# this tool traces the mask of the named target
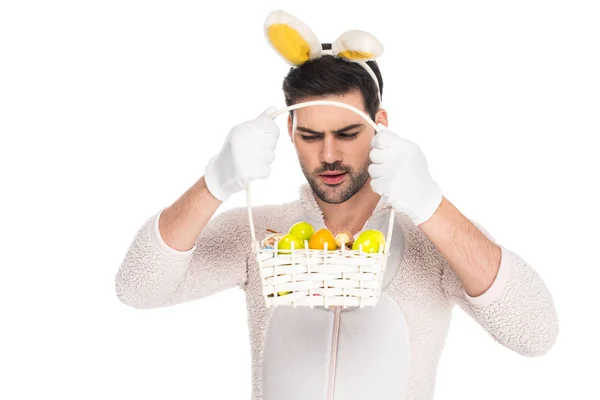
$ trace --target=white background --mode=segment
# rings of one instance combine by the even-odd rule
[[[119,1],[3,1],[0,6],[0,168],[1,174],[0,399],[250,399],[250,354],[244,298],[240,290],[228,290],[202,300],[163,309],[139,311],[120,304],[114,292],[114,276],[137,228],[161,207],[171,203],[202,175],[207,161],[220,147],[231,126],[253,117],[271,105],[282,107],[281,81],[289,68],[265,42],[262,29],[266,15],[279,7],[307,22],[322,41],[334,41],[344,30],[361,29],[373,33],[386,47],[380,62],[384,77],[384,101],[393,131],[418,143],[427,155],[432,175],[449,199],[537,269],[555,297],[561,329],[556,345],[544,358],[524,358],[500,346],[457,307],[438,372],[436,399],[600,399],[597,378],[600,353],[598,342],[599,223],[600,45],[600,14],[597,1],[421,1],[417,2],[351,1]],[[281,136],[272,177],[254,184],[254,204],[294,200],[303,180],[289,138]],[[246,205],[243,192],[218,211]]]

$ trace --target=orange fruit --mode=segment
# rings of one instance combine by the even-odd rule
[[[327,243],[327,250],[337,250],[337,244],[334,236],[329,230],[325,229],[320,229],[313,234],[310,239],[308,243],[309,249],[322,250],[325,248],[325,243]]]

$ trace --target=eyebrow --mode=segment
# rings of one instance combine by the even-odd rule
[[[332,133],[337,134],[344,133],[348,131],[357,128],[361,127],[360,128],[364,127],[364,124],[356,123],[357,124],[353,124],[343,127],[343,128],[332,131]],[[310,129],[305,127],[299,126],[295,128],[297,129],[296,130],[317,135],[323,134],[325,132],[321,132]]]

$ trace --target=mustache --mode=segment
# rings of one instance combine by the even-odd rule
[[[326,172],[335,171],[350,172],[351,168],[344,166],[339,162],[334,162],[336,163],[324,163],[320,168],[315,171],[316,174],[320,174]]]

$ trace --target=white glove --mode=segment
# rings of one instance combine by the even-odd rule
[[[253,180],[268,177],[271,172],[270,166],[276,157],[274,152],[279,136],[279,128],[275,121],[268,116],[276,111],[276,107],[270,107],[256,118],[233,127],[230,131],[220,152],[209,160],[205,170],[205,182],[212,195],[223,202],[235,193],[244,190],[249,182]]]
[[[430,175],[428,165],[425,157],[418,145],[391,132],[385,126],[379,125],[383,130],[376,133],[371,142],[370,158],[372,162],[368,170],[371,176],[371,187],[377,193],[388,198],[389,202],[396,211],[406,213],[417,226],[430,219],[442,202],[442,191]]]

